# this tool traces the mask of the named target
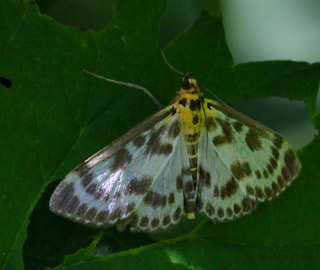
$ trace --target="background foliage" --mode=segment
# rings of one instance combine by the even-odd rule
[[[103,232],[78,225],[51,214],[48,208],[48,200],[54,188],[62,177],[83,160],[115,139],[156,110],[156,106],[141,92],[100,81],[81,72],[84,68],[111,78],[137,83],[146,86],[163,104],[167,104],[179,88],[181,78],[168,69],[161,58],[158,46],[159,25],[166,12],[166,1],[118,0],[115,4],[113,17],[105,28],[97,33],[64,26],[41,14],[34,3],[3,0],[0,4],[0,69],[1,83],[8,79],[12,83],[11,87],[3,82],[0,86],[0,175],[1,182],[0,199],[0,267],[7,269],[42,269],[46,267],[55,267],[63,269],[182,269],[262,268],[319,269],[320,205],[318,197],[320,185],[319,154],[320,140],[319,135],[307,146],[299,151],[303,169],[302,174],[285,193],[272,203],[263,204],[252,214],[233,223],[215,224],[199,216],[195,222],[184,222],[176,229],[167,233],[154,235],[119,233],[112,229]],[[193,26],[170,43],[165,49],[165,53],[171,64],[183,71],[192,71],[195,77],[228,103],[234,103],[247,98],[273,96],[305,101],[315,128],[320,129],[320,117],[315,107],[320,75],[320,64],[286,61],[269,61],[235,65],[228,49],[221,20],[204,12]]]

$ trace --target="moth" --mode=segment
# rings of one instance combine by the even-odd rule
[[[181,89],[171,104],[148,118],[121,137],[86,160],[68,174],[55,190],[49,202],[51,211],[74,221],[97,227],[108,227],[114,225],[120,230],[124,230],[129,224],[130,230],[155,231],[164,230],[176,225],[182,218],[193,219],[197,211],[215,222],[230,220],[243,216],[253,210],[259,202],[270,200],[277,196],[300,174],[301,166],[296,153],[290,145],[282,136],[236,111],[219,100],[206,99],[200,91],[198,82],[189,74],[184,75]]]

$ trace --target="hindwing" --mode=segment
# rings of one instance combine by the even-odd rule
[[[203,124],[199,144],[199,171],[200,185],[198,193],[198,203],[200,210],[211,218],[220,220],[229,219],[240,216],[254,209],[258,201],[270,200],[278,195],[300,174],[301,166],[295,151],[283,137],[258,123],[219,102],[206,99],[204,105],[206,118]]]

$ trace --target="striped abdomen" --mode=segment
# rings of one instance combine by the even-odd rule
[[[192,177],[192,182],[184,183],[184,210],[186,214],[187,218],[194,218],[195,209],[196,191],[197,179],[197,175],[198,143],[200,135],[201,126],[202,120],[202,115],[200,101],[197,95],[193,94],[193,95],[188,94],[185,99],[181,99],[179,102],[181,106],[181,126],[187,148],[188,156],[190,163],[190,167],[187,173],[191,173]]]

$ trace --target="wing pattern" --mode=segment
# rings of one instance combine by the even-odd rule
[[[178,222],[183,214],[182,168],[188,165],[188,159],[180,157],[187,155],[183,137],[180,133],[180,120],[175,108],[171,105],[146,120],[112,144],[103,149],[88,159],[68,174],[64,180],[59,184],[50,200],[50,208],[54,212],[76,221],[98,227],[106,227],[116,224],[118,229],[122,230],[130,223],[132,230],[158,230],[169,227]]]
[[[295,152],[286,140],[278,134],[219,102],[205,99],[201,106],[194,106],[195,102],[187,102],[186,98],[181,99],[147,119],[114,142],[85,161],[67,175],[57,187],[50,200],[50,209],[54,212],[75,221],[97,227],[108,227],[115,224],[119,230],[124,230],[128,224],[131,230],[156,231],[166,229],[178,223],[186,211],[186,198],[191,186],[196,190],[196,203],[199,211],[214,221],[230,220],[243,215],[254,209],[258,202],[272,199],[282,192],[300,172],[301,166]],[[189,158],[181,121],[180,108],[188,105],[191,111],[201,107],[203,115],[197,151],[196,176],[192,176]],[[191,119],[194,125],[200,121],[198,114]]]
[[[218,102],[206,99],[204,104],[206,115],[200,138],[199,155],[199,163],[200,186],[198,194],[198,206],[200,211],[215,220],[233,219],[247,213],[253,209],[259,201],[270,200],[274,198],[299,175],[301,168],[299,161],[295,152],[286,140],[278,134]]]

